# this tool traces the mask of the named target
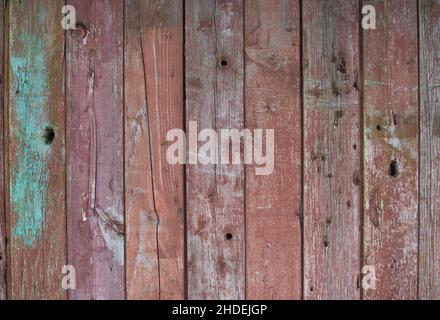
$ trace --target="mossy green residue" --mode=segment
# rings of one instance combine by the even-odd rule
[[[22,241],[26,246],[32,246],[36,240],[40,239],[43,231],[49,170],[46,166],[50,151],[50,146],[44,143],[44,129],[47,125],[47,97],[48,93],[46,60],[43,48],[43,41],[41,36],[26,34],[19,34],[14,41],[14,47],[19,50],[11,50],[10,62],[11,100],[11,119],[15,120],[10,127],[11,135],[15,138],[16,152],[12,157],[14,158],[10,183],[11,198],[13,212],[17,215],[13,229],[13,236]]]

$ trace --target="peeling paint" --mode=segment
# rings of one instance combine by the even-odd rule
[[[18,140],[16,153],[17,159],[12,170],[12,175],[10,184],[13,211],[17,216],[17,221],[13,229],[13,236],[22,240],[25,245],[32,246],[41,236],[43,230],[47,187],[49,176],[49,171],[45,164],[50,154],[50,146],[44,143],[44,129],[47,124],[45,108],[47,108],[47,73],[46,64],[41,37],[24,34],[16,40],[21,46],[26,47],[23,55],[10,56],[11,80],[13,84],[11,95],[12,101],[11,115],[16,118],[17,127],[11,127],[11,132]]]

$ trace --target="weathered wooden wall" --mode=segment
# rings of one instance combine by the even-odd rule
[[[0,0],[0,55],[3,59],[0,76],[0,299],[431,299],[440,299],[440,2],[436,0],[28,0]],[[167,133],[172,129],[192,130],[196,120],[198,132],[204,129],[274,129],[274,171],[268,176],[256,175],[258,165],[194,164],[195,156],[189,153],[189,164],[168,164],[166,157],[168,148]],[[363,30],[361,8],[367,4],[376,7],[377,30]],[[74,5],[77,17],[76,30],[62,30],[62,5]],[[367,265],[376,268],[376,289],[362,290],[362,269]],[[76,268],[76,290],[64,290],[61,286],[65,264]]]

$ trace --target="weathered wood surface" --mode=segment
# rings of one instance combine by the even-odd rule
[[[402,0],[382,1],[376,0],[363,2],[373,5],[377,12],[377,30],[363,31],[364,107],[364,125],[365,201],[363,257],[363,264],[376,268],[376,289],[364,291],[364,299],[417,299],[418,229],[418,72],[417,2],[412,0]]]
[[[76,8],[78,29],[67,32],[67,142],[67,210],[68,232],[68,263],[76,268],[76,290],[69,291],[69,299],[125,299],[124,209],[123,190],[124,177],[123,171],[123,1],[115,0],[92,1],[72,0],[68,2]]]
[[[420,159],[420,197],[419,208],[420,212],[419,259],[419,299],[440,299],[440,165],[440,48],[440,2],[432,0],[419,1],[420,43]]]
[[[300,22],[299,1],[281,0],[246,0],[245,5],[245,54],[246,78],[245,91],[246,129],[275,129],[275,163],[273,175],[256,175],[254,164],[246,167],[246,285],[247,299],[299,299],[301,295],[301,230],[300,226],[301,204],[301,83],[300,54]]]
[[[244,173],[243,165],[218,165],[188,164],[186,173],[187,183],[187,238],[188,298],[193,299],[243,299],[245,295],[245,278]],[[243,92],[243,0],[211,0],[207,1],[187,0],[185,4],[186,31],[185,42],[186,118],[188,131],[190,121],[196,121],[198,131],[208,128],[216,130],[233,128],[240,130],[244,127]],[[190,163],[196,155],[189,154]]]
[[[7,276],[7,266],[6,243],[6,224],[5,201],[4,194],[5,196],[5,172],[4,163],[5,159],[4,136],[4,124],[3,122],[5,118],[4,105],[4,94],[3,90],[4,86],[4,59],[3,61],[4,47],[3,42],[4,38],[5,8],[6,4],[4,0],[0,0],[0,56],[2,60],[0,67],[0,300],[5,300],[7,295],[7,284],[6,280]]]
[[[170,129],[183,129],[183,109],[183,2],[179,0],[155,0],[149,1],[127,0],[125,7],[125,178],[126,230],[126,253],[127,299],[183,299],[185,295],[184,270],[184,165],[172,165],[167,162],[166,155],[168,144],[165,139]]]
[[[8,122],[9,180],[8,207],[10,211],[10,297],[14,299],[66,299],[66,292],[61,288],[62,268],[66,260],[65,181],[64,133],[65,129],[64,86],[64,32],[60,25],[61,0],[52,1],[37,0],[28,2],[20,1],[8,1],[9,27],[9,38],[7,58],[8,73],[7,82],[9,114]]]
[[[358,277],[360,269],[360,219],[361,215],[360,188],[361,183],[360,136],[360,108],[359,77],[360,73],[359,52],[359,9],[357,0],[334,0],[330,1],[308,0],[303,3],[303,14],[304,122],[304,254],[304,299],[360,299]]]

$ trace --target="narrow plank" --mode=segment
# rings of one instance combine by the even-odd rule
[[[243,299],[245,295],[245,244],[244,221],[244,170],[242,165],[189,164],[187,168],[187,223],[188,295],[190,299]],[[198,131],[207,128],[216,130],[223,129],[242,129],[244,125],[243,96],[243,5],[242,0],[214,0],[204,1],[190,0],[185,2],[186,32],[185,40],[186,92],[186,110],[187,132],[191,121],[197,121]]]
[[[363,31],[364,106],[364,163],[365,167],[364,228],[363,264],[376,268],[376,289],[364,290],[364,299],[417,299],[418,227],[418,58],[417,1],[409,0],[393,0],[385,1],[373,0],[364,2],[375,7],[377,14],[377,29]]]
[[[439,102],[440,92],[440,42],[440,2],[432,0],[419,1],[420,40],[420,131],[420,195],[419,212],[420,216],[419,265],[419,299],[440,299],[440,176],[440,106]]]
[[[9,162],[10,190],[8,197],[10,212],[8,212],[11,227],[10,252],[11,286],[10,290],[12,299],[66,299],[66,292],[61,288],[62,268],[66,262],[65,179],[64,133],[65,129],[64,84],[64,31],[60,26],[60,14],[63,1],[59,0],[48,2],[44,0],[29,1],[9,1],[8,7],[10,24],[9,31],[8,73],[9,121]]]
[[[359,20],[357,0],[334,0],[330,1],[310,0],[303,3],[304,124],[304,299],[360,299],[358,277],[360,270],[360,221],[361,215],[360,182],[361,165],[360,154],[360,94],[357,88],[360,70],[359,53]]]
[[[67,41],[67,178],[68,263],[76,268],[76,289],[69,292],[69,299],[125,299],[124,239],[123,158],[123,2],[116,0],[90,1],[82,0],[72,0],[68,2],[76,8],[78,28],[73,32],[68,32]]]
[[[245,91],[246,129],[275,129],[275,143],[274,172],[269,175],[257,175],[254,165],[247,166],[246,171],[246,294],[247,299],[299,299],[301,295],[301,227],[300,223],[301,201],[301,112],[300,23],[299,1],[295,0],[246,0],[245,5]]]
[[[185,299],[184,272],[184,165],[170,165],[165,158],[168,147],[165,139],[169,130],[184,128],[183,109],[183,2],[179,0],[151,0],[147,1],[127,0],[125,6],[126,17],[125,22],[125,160],[126,248],[127,299]]]
[[[4,142],[4,107],[3,103],[4,99],[3,87],[4,71],[4,62],[3,58],[4,56],[3,37],[5,18],[5,9],[6,3],[2,0],[0,2],[0,56],[2,60],[0,68],[0,106],[1,104],[0,113],[0,300],[5,300],[7,295],[7,264],[6,241],[6,227],[5,204],[5,174],[4,163],[5,159],[4,157],[5,153]]]

